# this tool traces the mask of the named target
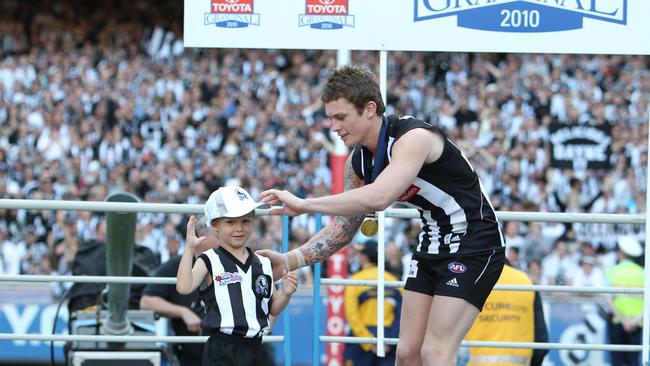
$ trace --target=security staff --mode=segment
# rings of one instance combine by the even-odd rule
[[[176,336],[194,336],[202,334],[200,324],[205,311],[204,304],[197,290],[187,295],[182,295],[178,293],[173,285],[150,283],[144,288],[140,303],[140,310],[151,310],[163,316],[170,318],[170,325]],[[175,343],[172,348],[180,366],[193,366],[201,364],[204,344],[190,343]],[[159,267],[153,277],[175,277],[182,257],[175,255]],[[207,250],[217,248],[219,243],[216,237],[210,235],[194,250],[195,258]],[[170,364],[175,365],[172,361]]]
[[[537,342],[548,342],[548,333],[539,294],[532,291],[493,291],[489,296],[483,308],[466,337],[467,341]],[[540,366],[548,350],[519,349],[507,348],[479,348],[473,347],[470,351],[468,366]],[[527,274],[506,264],[496,284],[521,285],[532,285],[532,281],[528,278]]]
[[[375,287],[359,286],[347,286],[344,291],[345,314],[350,326],[350,335],[357,337],[375,337],[377,324],[377,293]],[[386,346],[385,358],[378,358],[375,344],[349,344],[344,348],[344,366],[391,366],[395,364],[396,346]],[[385,338],[399,338],[399,315],[401,310],[402,296],[400,289],[385,289],[384,314]],[[361,245],[353,245],[359,251],[361,270],[349,278],[356,280],[374,280],[378,278],[377,259],[378,255],[377,242],[372,239]],[[397,281],[396,277],[385,271],[384,275],[385,281]]]
[[[622,294],[613,296],[610,300],[611,318],[609,326],[609,344],[618,344],[641,345],[641,332],[643,309],[643,299],[641,295],[626,295]],[[644,288],[644,269],[632,260],[643,253],[643,248],[637,239],[631,236],[621,236],[618,241],[618,264],[606,271],[606,277],[612,287],[629,287]],[[612,365],[623,366],[638,366],[640,362],[640,352],[621,352],[611,351],[611,357]]]
[[[170,324],[176,336],[201,335],[200,325],[204,310],[204,305],[197,290],[188,295],[182,295],[177,292],[173,285],[151,283],[146,286],[140,301],[140,310],[152,310],[159,314],[170,318]],[[201,365],[204,344],[190,343],[179,343],[172,346],[173,351],[181,366]],[[181,257],[176,255],[160,266],[154,275],[156,277],[172,277],[176,276]]]

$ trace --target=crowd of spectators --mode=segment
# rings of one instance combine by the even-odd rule
[[[319,97],[319,82],[337,64],[335,51],[192,49],[182,47],[182,1],[118,1],[108,2],[83,0],[29,2],[5,0],[0,6],[0,198],[103,200],[112,192],[133,192],[143,202],[203,203],[211,191],[224,184],[239,184],[255,195],[269,187],[284,188],[304,196],[328,194],[333,176],[328,161],[333,142]],[[497,210],[617,213],[643,213],[645,209],[650,59],[644,56],[388,52],[388,113],[409,114],[445,128],[473,164]],[[537,283],[554,284],[588,283],[600,280],[576,275],[575,267],[594,274],[611,260],[611,250],[619,233],[632,233],[644,237],[640,226],[626,225],[523,223],[503,222],[509,260],[516,266],[529,272]],[[103,235],[104,215],[94,212],[0,210],[0,272],[7,274],[68,273],[78,245]],[[559,169],[550,165],[549,126],[553,124],[607,126],[611,131],[610,169]],[[135,242],[148,247],[164,261],[183,244],[185,215],[139,214]],[[404,267],[402,259],[417,242],[415,221],[390,220],[389,267],[401,278]],[[278,248],[282,231],[279,217],[262,220],[255,241],[261,247]],[[379,57],[375,51],[352,51],[352,62],[378,71]],[[292,239],[297,245],[314,226],[313,220],[298,217],[292,224]]]

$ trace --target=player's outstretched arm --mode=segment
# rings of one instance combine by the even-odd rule
[[[364,214],[348,216],[336,216],[334,220],[300,247],[287,253],[281,254],[267,250],[258,251],[257,253],[270,259],[273,266],[274,275],[274,279],[280,278],[283,270],[292,270],[324,260],[343,247],[350,243],[355,234],[359,228],[364,218]],[[351,156],[346,163],[346,171],[344,181],[346,191],[358,188],[363,187],[364,183],[354,172],[351,165]],[[284,197],[286,195],[278,196],[270,191],[266,191],[265,199],[267,203],[277,204],[280,197]],[[297,212],[299,208],[291,208],[292,211]]]

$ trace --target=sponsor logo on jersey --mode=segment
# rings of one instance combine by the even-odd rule
[[[299,26],[309,26],[314,29],[323,29],[325,30],[340,29],[344,27],[354,27],[354,16],[349,14],[349,0],[305,0],[305,14],[300,14],[299,19]]]
[[[411,184],[409,188],[398,198],[398,201],[407,201],[414,197],[417,193],[421,190],[420,187]]]
[[[448,268],[451,272],[459,274],[460,273],[464,273],[467,269],[465,265],[459,262],[452,262],[448,264]]]
[[[235,273],[225,272],[223,273],[215,276],[214,281],[216,283],[221,286],[226,285],[233,283],[236,283],[244,281],[242,277],[239,273]]]
[[[585,1],[577,0],[573,1],[559,0],[475,0],[471,1],[443,0],[415,0],[414,21],[418,22],[451,16],[457,17],[457,27],[489,31],[521,33],[535,33],[565,31],[582,29],[584,17],[599,21],[627,25],[627,0],[595,0]]]
[[[204,25],[210,25],[214,24],[218,27],[229,28],[242,28],[251,25],[259,26],[259,14],[254,14],[254,0],[210,0],[210,12],[204,14]]]

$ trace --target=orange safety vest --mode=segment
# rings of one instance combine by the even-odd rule
[[[534,300],[535,296],[533,291],[493,291],[489,296],[483,308],[466,337],[467,341],[534,342]],[[533,349],[496,348],[482,348],[471,347],[468,366],[530,366]],[[532,282],[525,273],[506,265],[501,274],[497,284],[524,285],[532,285]]]

